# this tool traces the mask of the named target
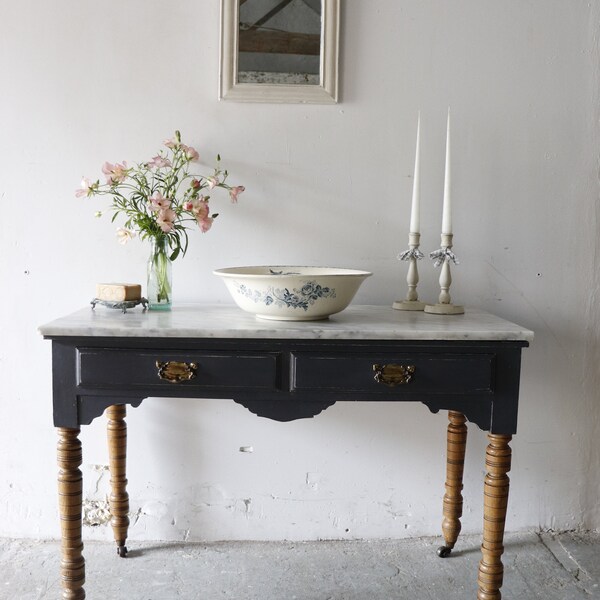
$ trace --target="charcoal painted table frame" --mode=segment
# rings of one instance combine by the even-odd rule
[[[470,310],[463,316],[437,316],[403,312],[383,307],[353,307],[323,323],[263,323],[233,308],[189,306],[164,314],[132,312],[117,315],[108,311],[82,311],[43,326],[39,331],[52,342],[54,424],[58,431],[59,501],[62,541],[61,580],[64,600],[84,599],[85,563],[82,552],[82,447],[79,438],[80,428],[106,412],[111,481],[110,510],[118,553],[125,557],[129,506],[126,473],[126,405],[139,406],[146,397],[211,398],[233,399],[259,416],[284,421],[314,416],[338,401],[422,402],[433,412],[448,410],[447,462],[442,529],[445,542],[437,554],[447,556],[457,541],[462,513],[462,483],[468,420],[490,434],[485,460],[483,544],[478,577],[478,600],[501,599],[503,538],[508,498],[511,451],[509,443],[517,427],[521,350],[534,337],[531,331],[485,313]]]

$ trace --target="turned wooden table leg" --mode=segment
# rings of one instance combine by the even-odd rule
[[[503,580],[503,566],[501,558],[504,549],[503,542],[509,491],[509,479],[507,474],[511,466],[511,450],[509,443],[513,436],[488,434],[489,442],[486,453],[486,473],[484,488],[484,525],[482,551],[482,557],[479,566],[478,586],[479,584],[478,600],[501,600],[500,590]]]
[[[82,446],[78,437],[80,430],[69,428],[57,428],[59,439],[57,447],[58,475],[58,495],[61,530],[61,582],[63,590],[62,595],[62,600],[85,600],[85,592],[83,587],[85,582],[85,563],[82,553],[83,548],[82,537],[82,473],[79,468],[82,463]]]
[[[107,428],[111,492],[109,499],[110,508],[112,517],[111,522],[119,556],[125,557],[127,553],[126,543],[129,523],[129,497],[126,489],[127,485],[126,472],[127,437],[127,426],[125,421],[126,411],[125,405],[114,405],[107,408],[106,414],[108,419]]]
[[[445,494],[443,500],[443,517],[442,528],[445,545],[438,548],[437,555],[443,558],[449,556],[458,538],[461,528],[460,519],[462,515],[463,501],[462,495],[464,464],[466,448],[467,432],[466,417],[461,413],[454,411],[448,411],[449,424],[447,430],[447,463],[445,489]]]

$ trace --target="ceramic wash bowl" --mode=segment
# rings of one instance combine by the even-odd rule
[[[357,270],[321,267],[279,266],[248,266],[219,269],[213,273],[222,278],[237,305],[244,310],[254,314],[261,319],[300,321],[321,320],[341,311],[349,305],[361,284],[372,273]]]

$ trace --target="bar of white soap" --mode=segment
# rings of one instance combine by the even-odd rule
[[[96,298],[100,300],[117,302],[126,301],[135,301],[141,299],[141,285],[137,284],[113,283],[100,283],[96,285]]]

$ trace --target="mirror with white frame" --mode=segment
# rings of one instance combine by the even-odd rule
[[[331,103],[337,102],[338,91],[339,0],[221,0],[220,99],[225,100],[263,102]]]

